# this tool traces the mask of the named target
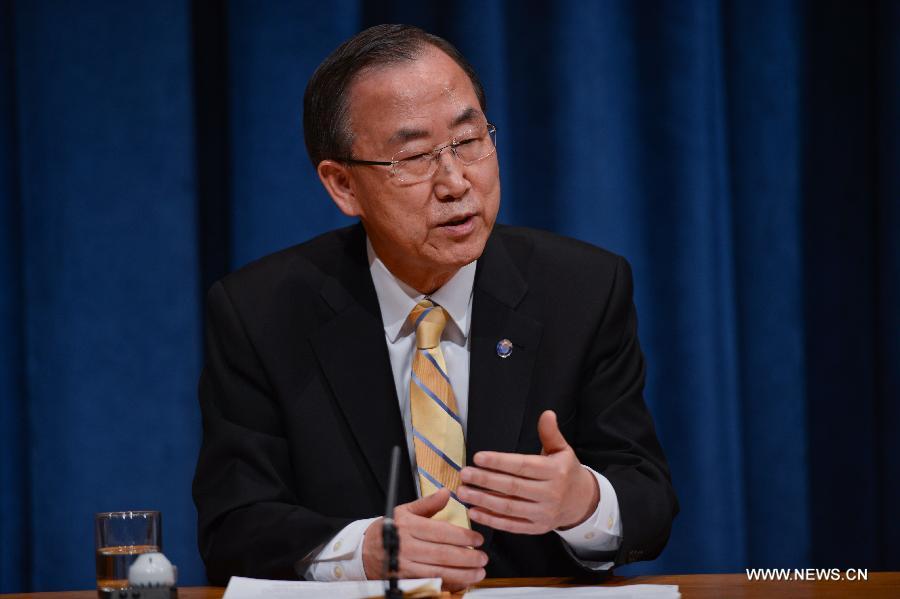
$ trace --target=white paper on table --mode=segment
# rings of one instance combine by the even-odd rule
[[[614,599],[680,599],[681,596],[677,585],[636,584],[613,587],[602,587],[598,586],[558,588],[550,587],[515,587],[480,589],[475,589],[465,594],[465,599],[529,599],[533,598],[550,599],[570,599],[591,598]]]
[[[385,581],[362,581],[326,582],[269,580],[239,577],[232,576],[222,599],[301,599],[325,597],[339,599],[358,599],[384,595]],[[408,591],[424,587],[435,592],[440,592],[442,582],[439,577],[429,579],[401,579],[398,585],[401,591]]]

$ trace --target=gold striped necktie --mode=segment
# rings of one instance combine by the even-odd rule
[[[471,528],[465,507],[456,496],[455,492],[460,482],[459,471],[465,464],[465,448],[462,424],[457,405],[447,372],[446,364],[440,348],[440,338],[449,317],[444,309],[428,300],[421,300],[413,309],[408,318],[413,324],[416,334],[416,348],[412,363],[412,371],[410,385],[410,400],[417,469],[423,498],[444,486],[451,491],[451,498],[445,508],[435,515],[435,519],[444,520],[465,528]]]

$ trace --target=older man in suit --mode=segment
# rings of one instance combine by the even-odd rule
[[[666,543],[677,506],[666,463],[643,399],[644,363],[637,337],[630,270],[623,258],[580,242],[533,230],[494,226],[501,196],[495,128],[486,118],[484,92],[470,64],[446,41],[409,26],[376,26],[357,35],[328,56],[311,79],[303,105],[307,149],[321,181],[340,210],[362,222],[267,257],[217,282],[208,293],[208,356],[199,390],[205,433],[193,490],[199,514],[200,548],[211,580],[222,583],[231,575],[345,580],[381,577],[384,563],[379,514],[383,510],[391,447],[404,447],[397,516],[402,577],[441,576],[449,589],[463,588],[489,576],[604,575],[612,565],[655,557]]]

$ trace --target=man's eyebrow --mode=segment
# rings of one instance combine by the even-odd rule
[[[388,144],[401,144],[420,139],[429,137],[431,132],[421,129],[404,127],[396,131],[388,140]],[[455,117],[451,124],[451,128],[456,127],[464,123],[477,122],[483,119],[481,111],[472,107],[468,107]]]
[[[461,124],[480,121],[483,117],[481,111],[469,106],[455,118],[451,124],[451,128],[458,126]]]
[[[405,143],[419,139],[429,137],[430,133],[427,131],[422,129],[406,128],[402,128],[398,130],[389,138],[388,143],[392,145],[399,143]]]

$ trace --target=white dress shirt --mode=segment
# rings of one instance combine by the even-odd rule
[[[417,493],[421,495],[416,469],[409,397],[410,375],[416,334],[407,319],[417,302],[426,297],[396,278],[376,255],[367,238],[367,247],[370,269],[380,308],[394,381],[396,386]],[[450,317],[442,335],[440,348],[444,356],[464,431],[467,427],[471,312],[476,261],[462,268],[446,283],[427,298],[446,309]],[[617,550],[621,543],[621,526],[618,501],[613,487],[606,477],[585,466],[596,477],[600,492],[600,500],[594,513],[584,522],[568,530],[557,530],[574,556],[587,567],[598,570],[611,568],[613,562],[597,561],[601,554]],[[306,571],[306,579],[319,581],[366,580],[362,559],[362,547],[365,531],[377,517],[351,522],[329,542]]]

